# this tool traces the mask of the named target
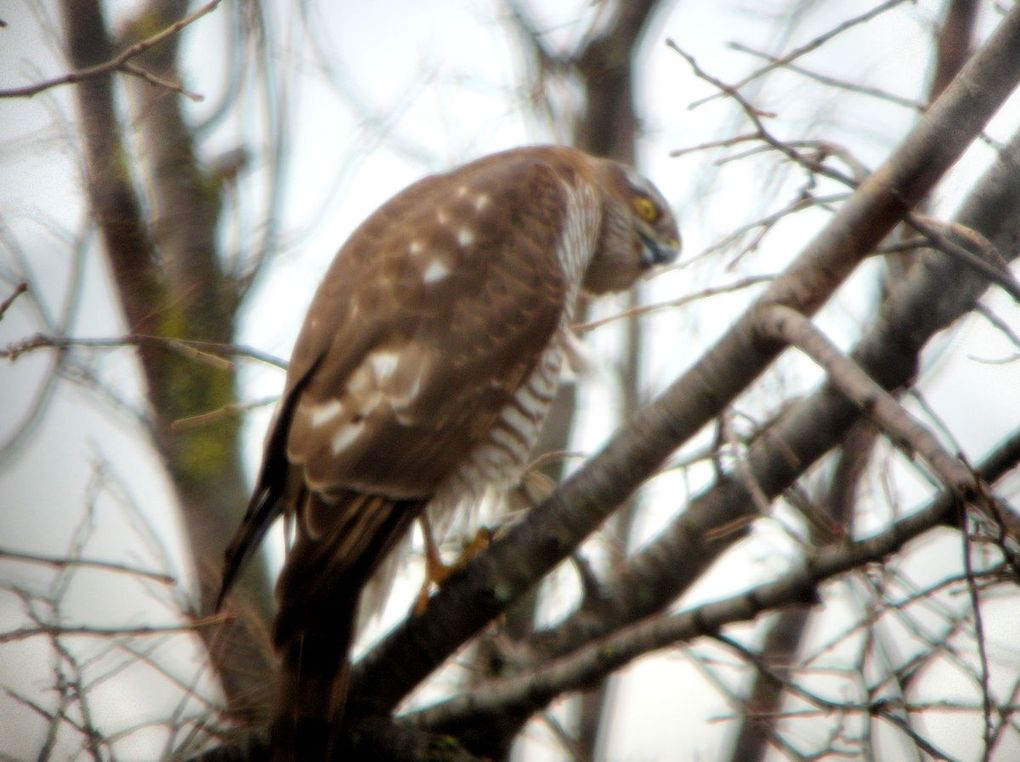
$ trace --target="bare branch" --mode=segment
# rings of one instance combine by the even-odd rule
[[[578,689],[647,653],[706,635],[715,636],[725,624],[751,620],[764,611],[794,605],[812,604],[817,601],[821,583],[833,577],[872,562],[876,562],[897,551],[908,541],[940,525],[945,514],[959,499],[947,491],[931,504],[873,536],[826,550],[805,558],[799,566],[776,581],[757,586],[748,591],[683,612],[638,623],[583,647],[567,656],[543,664],[535,671],[511,678],[493,681],[447,701],[408,716],[407,720],[415,725],[441,731],[450,729],[467,720],[478,722],[481,715],[497,716],[509,712],[538,709],[560,693]],[[984,467],[1003,458],[1014,464],[1020,455],[1020,439],[1020,434],[990,456]]]
[[[782,277],[776,279],[742,318],[736,322],[698,364],[667,389],[662,396],[632,417],[599,455],[559,486],[558,491],[446,583],[423,616],[404,622],[356,667],[351,689],[352,711],[374,712],[391,708],[418,682],[504,608],[548,572],[659,467],[672,451],[721,411],[774,359],[782,347],[756,338],[756,313],[768,305],[781,303],[812,315],[913,204],[928,193],[941,174],[953,163],[1020,80],[1020,6],[1007,15],[996,32],[888,160],[858,188]]]
[[[792,64],[783,58],[765,53],[738,42],[734,42],[729,45],[735,50],[764,59],[789,71],[796,73],[830,87],[864,95],[889,102],[912,110],[919,113],[923,112],[925,105],[915,99],[906,98],[878,88],[850,82],[827,76]]]
[[[184,633],[191,633],[200,629],[221,624],[229,618],[225,613],[196,619],[192,622],[166,626],[100,627],[88,625],[67,625],[43,624],[33,627],[24,627],[0,633],[0,644],[41,636],[86,636],[103,638],[125,636],[145,636]]]
[[[1020,335],[1008,323],[993,312],[990,308],[983,304],[978,304],[975,309],[975,312],[980,315],[1002,334],[1016,347],[1020,350]]]
[[[947,489],[964,496],[972,496],[981,491],[975,476],[965,464],[945,451],[935,437],[908,413],[894,398],[855,363],[844,355],[804,316],[785,306],[777,305],[767,308],[760,313],[760,327],[767,336],[784,340],[805,352],[825,370],[831,383],[856,404],[884,430],[898,447],[911,457],[917,452],[929,463]]]
[[[739,89],[765,74],[777,68],[785,65],[820,47],[827,42],[845,31],[869,20],[906,1],[904,0],[886,0],[888,1],[856,17],[846,20],[825,33],[816,37],[806,44],[775,60],[749,75],[733,86],[734,89]],[[709,96],[692,103],[692,107],[697,107],[718,97],[717,95]]]
[[[961,534],[963,546],[963,560],[972,612],[980,673],[980,682],[982,701],[982,762],[987,762],[991,752],[991,739],[993,731],[993,700],[990,682],[990,671],[979,591],[971,553],[971,543],[968,528],[964,519],[964,530]]]
[[[850,187],[855,187],[856,183],[853,179],[825,165],[820,161],[803,155],[788,143],[777,138],[766,128],[763,119],[773,117],[772,113],[763,111],[752,104],[740,93],[736,86],[728,84],[711,75],[699,66],[694,57],[684,51],[673,40],[668,39],[665,44],[686,60],[697,76],[713,85],[723,94],[734,99],[754,126],[758,138],[795,163],[804,167],[811,172],[826,176]],[[898,3],[903,0],[893,0]]]
[[[0,547],[0,560],[5,560],[39,564],[50,566],[60,569],[64,569],[73,567],[90,568],[121,573],[153,580],[162,584],[171,585],[176,584],[176,579],[169,574],[141,569],[130,565],[116,562],[70,557],[61,557],[27,553],[6,548]]]
[[[1,321],[4,315],[19,296],[28,290],[28,286],[27,282],[22,282],[17,285],[12,293],[0,303],[0,319]]]
[[[190,427],[210,425],[225,418],[242,414],[254,409],[274,404],[280,400],[279,394],[273,396],[242,403],[232,403],[208,412],[172,421],[170,427],[172,431],[179,431]]]
[[[618,567],[606,587],[597,618],[583,608],[529,647],[540,653],[563,653],[627,623],[646,617],[671,603],[728,547],[738,540],[751,517],[751,497],[739,479],[727,476],[687,503],[686,510],[653,540]],[[889,391],[910,383],[917,371],[917,355],[933,335],[964,315],[976,303],[988,282],[953,258],[939,256],[922,259],[882,308],[874,325],[863,337],[851,356]],[[825,384],[809,396],[792,405],[750,446],[746,458],[757,482],[764,484],[770,497],[777,496],[842,439],[857,417],[858,409],[841,394]],[[1020,209],[1020,131],[1016,134],[962,207],[957,221],[978,230],[1004,248],[1015,232],[1011,222]],[[633,589],[656,590],[639,603],[632,593]]]
[[[143,345],[159,347],[182,355],[190,359],[227,370],[233,369],[234,364],[217,355],[247,358],[286,370],[287,361],[249,346],[210,341],[137,334],[108,338],[76,338],[37,334],[31,338],[10,344],[0,351],[0,356],[15,360],[22,354],[41,348],[65,349],[74,347],[95,348],[118,348]]]
[[[211,0],[207,4],[199,8],[195,12],[146,39],[132,45],[110,60],[103,63],[73,71],[58,77],[34,84],[21,87],[0,90],[0,98],[21,97],[31,97],[51,88],[68,84],[75,84],[87,79],[119,71],[140,77],[151,83],[182,94],[194,101],[203,101],[203,96],[186,92],[179,84],[166,81],[130,63],[130,60],[175,34],[216,8],[223,0]]]
[[[634,307],[611,316],[597,320],[573,325],[572,330],[579,335],[589,332],[605,325],[629,318],[638,317],[668,309],[676,309],[697,301],[726,293],[730,293],[772,281],[776,276],[771,275],[748,276],[729,284],[706,288],[694,293],[669,301]]]

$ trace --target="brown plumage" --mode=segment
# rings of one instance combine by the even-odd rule
[[[313,300],[293,354],[282,401],[267,436],[263,464],[246,517],[227,553],[223,595],[272,522],[284,512],[295,519],[296,539],[289,552],[277,588],[279,608],[272,636],[283,665],[273,733],[275,759],[327,760],[342,745],[343,715],[349,672],[349,651],[359,595],[370,576],[427,505],[430,515],[476,499],[488,484],[508,488],[518,479],[558,383],[565,334],[580,288],[596,293],[627,288],[652,265],[673,259],[680,244],[676,224],[658,190],[625,166],[564,147],[548,146],[510,150],[417,182],[386,203],[358,228],[335,258]]]

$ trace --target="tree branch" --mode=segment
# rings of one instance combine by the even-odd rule
[[[206,363],[220,369],[233,369],[233,363],[223,360],[220,355],[248,358],[285,370],[288,363],[283,359],[249,346],[210,341],[137,334],[128,334],[123,336],[107,338],[77,338],[37,334],[31,338],[10,344],[0,351],[0,357],[15,360],[22,354],[41,348],[65,349],[74,347],[111,349],[132,346],[152,345],[175,352],[195,361]]]
[[[113,627],[100,627],[89,625],[70,625],[42,624],[32,627],[26,627],[0,632],[0,644],[42,635],[51,636],[87,636],[105,638],[117,636],[142,636],[172,634],[190,632],[222,623],[227,615],[216,615],[199,619],[189,623],[161,626]]]
[[[761,330],[768,336],[781,339],[805,352],[826,371],[830,383],[882,428],[894,443],[911,458],[917,453],[926,460],[947,489],[962,496],[973,495],[980,491],[974,474],[961,460],[948,454],[935,437],[903,408],[898,401],[850,359],[846,357],[805,317],[785,306],[774,305],[761,313]]]
[[[581,648],[570,655],[546,662],[532,671],[509,679],[492,681],[449,700],[407,716],[405,722],[439,732],[453,732],[466,722],[476,725],[504,714],[533,713],[562,693],[580,689],[617,670],[640,656],[706,635],[716,635],[724,625],[753,620],[764,611],[815,603],[819,598],[819,586],[830,578],[880,560],[900,550],[907,542],[944,523],[946,515],[958,508],[959,497],[948,490],[927,506],[873,536],[819,552],[804,559],[798,567],[773,582],[760,585],[742,593],[676,614],[637,623]],[[984,461],[979,469],[991,482],[1020,463],[1020,432],[1016,432]]]
[[[129,63],[134,58],[173,35],[216,8],[223,0],[212,0],[188,16],[170,25],[161,31],[130,46],[119,54],[104,62],[83,67],[58,77],[43,81],[32,85],[0,90],[0,98],[23,97],[31,97],[54,87],[70,84],[77,84],[91,78],[100,77],[118,71],[140,77],[153,84],[178,92],[195,101],[203,100],[202,96],[184,91],[179,84],[161,79],[139,67]]]
[[[690,502],[683,513],[658,536],[618,568],[613,578],[605,582],[598,610],[578,610],[554,630],[543,634],[528,646],[533,653],[562,654],[619,627],[657,612],[681,595],[720,554],[744,535],[731,527],[745,527],[757,514],[746,482],[751,481],[770,499],[787,490],[802,473],[833,447],[841,443],[852,423],[859,419],[859,408],[827,383],[816,392],[792,405],[773,425],[754,440],[745,457],[748,478],[726,476]],[[989,283],[980,274],[950,256],[928,252],[883,305],[877,321],[851,354],[856,363],[888,391],[909,383],[916,375],[919,352],[931,337],[971,310]],[[1019,130],[962,206],[956,221],[1003,245],[999,247],[1015,256],[1020,253],[1005,246],[1015,235],[1020,212],[1020,134]],[[652,592],[645,596],[633,596],[635,588]]]
[[[886,0],[888,1],[862,14],[841,23],[825,33],[818,36],[802,46],[781,57],[775,59],[765,66],[758,69],[734,85],[733,89],[738,89],[779,67],[784,66],[812,51],[817,49],[835,37],[847,30],[870,20],[904,2],[906,0]],[[719,93],[693,102],[690,107],[695,108],[719,97]]]
[[[28,290],[28,286],[27,282],[22,282],[17,285],[12,293],[0,303],[0,319],[1,321],[4,315],[19,296]]]
[[[94,569],[124,573],[129,575],[153,580],[162,584],[171,585],[176,582],[175,578],[169,574],[141,569],[127,564],[100,560],[26,553],[6,548],[0,547],[0,560],[6,560],[46,565],[61,569],[72,567],[90,568]]]
[[[866,180],[791,266],[695,366],[623,427],[605,448],[543,503],[445,585],[422,617],[405,621],[356,667],[350,694],[353,713],[388,712],[418,683],[497,614],[561,561],[655,470],[671,452],[717,414],[770,364],[782,347],[776,342],[762,341],[754,329],[759,311],[771,304],[784,304],[811,316],[852,271],[957,158],[1020,80],[1020,5],[1005,17],[997,31],[883,166]]]

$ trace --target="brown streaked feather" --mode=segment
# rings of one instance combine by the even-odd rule
[[[271,425],[261,471],[246,515],[228,551],[219,602],[272,523],[286,508],[281,502],[288,472],[302,472],[312,488],[324,492],[354,487],[398,498],[425,497],[483,436],[555,330],[563,310],[566,285],[551,242],[560,234],[566,208],[561,183],[573,183],[586,169],[572,157],[555,157],[556,148],[538,147],[489,156],[452,173],[424,178],[398,194],[366,220],[338,253],[316,293],[292,355],[280,410]],[[426,371],[411,396],[412,381],[383,390],[396,405],[374,410],[371,438],[359,445],[360,458],[347,457],[350,466],[331,457],[325,431],[311,431],[312,409],[342,394],[351,375],[375,349],[406,351],[410,371],[416,355]],[[422,241],[422,255],[440,250],[451,253],[450,277],[425,285],[409,249],[412,241]],[[469,222],[474,233],[473,247],[478,256],[467,256],[458,245],[457,233]],[[366,444],[377,443],[379,452],[399,453],[388,466]],[[450,222],[437,228],[436,209],[447,211]],[[471,387],[463,382],[471,378],[486,380]]]
[[[225,560],[220,588],[215,605],[216,612],[221,609],[225,597],[232,587],[238,575],[260,544],[266,533],[285,507],[281,504],[286,492],[288,482],[293,478],[285,456],[286,440],[295,406],[310,377],[318,366],[317,359],[309,365],[302,376],[298,377],[280,404],[270,425],[267,435],[263,460],[253,493],[240,526],[225,553]]]
[[[282,510],[295,520],[296,538],[278,584],[279,609],[273,638],[283,661],[283,679],[274,727],[275,759],[325,759],[342,744],[342,719],[350,666],[348,660],[358,600],[370,576],[424,508],[440,513],[491,484],[506,485],[523,467],[558,383],[565,331],[576,293],[583,287],[599,292],[627,287],[652,264],[668,261],[679,240],[675,222],[654,187],[620,165],[559,146],[515,149],[418,182],[394,197],[363,223],[342,248],[317,291],[294,350],[283,401],[268,435],[263,465],[245,521],[228,553],[224,593],[240,564]]]
[[[342,739],[339,719],[343,714],[350,671],[349,653],[360,589],[392,546],[402,536],[425,504],[421,502],[394,501],[350,492],[330,507],[334,511],[316,510],[315,515],[335,518],[330,525],[318,527],[318,536],[300,532],[278,584],[280,607],[274,624],[273,641],[282,658],[278,709],[273,728],[274,760],[330,760]],[[307,494],[300,514],[320,500],[313,494]]]
[[[274,643],[280,648],[292,637],[294,632],[312,621],[331,618],[327,611],[338,590],[346,590],[343,596],[356,598],[357,591],[375,569],[383,557],[424,508],[423,501],[396,501],[355,492],[344,493],[337,503],[324,504],[313,492],[308,494],[300,511],[315,516],[315,522],[309,531],[299,532],[297,541],[288,556],[288,562],[279,580],[277,593],[280,603],[273,634]],[[307,528],[311,522],[306,519],[301,523]]]
[[[561,323],[568,289],[553,245],[565,213],[562,186],[546,162],[522,160],[508,165],[488,163],[473,170],[422,180],[384,206],[357,231],[334,262],[309,311],[319,322],[306,322],[295,351],[296,364],[323,353],[326,358],[300,397],[288,439],[287,460],[303,467],[309,484],[323,493],[351,488],[397,498],[426,497],[487,434],[500,410],[507,405]],[[442,255],[448,275],[428,284],[422,283],[431,258]],[[383,356],[399,370],[392,378],[380,379],[371,364]],[[343,410],[333,421],[321,422],[335,400]],[[475,208],[483,194],[490,199],[480,211]],[[444,224],[437,224],[437,210],[443,211]],[[337,452],[331,444],[341,441],[346,445]],[[320,426],[313,426],[318,411]]]

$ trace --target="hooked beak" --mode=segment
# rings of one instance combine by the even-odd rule
[[[674,262],[678,257],[680,249],[680,240],[662,242],[644,233],[639,233],[644,245],[641,256],[642,264],[647,267]]]

